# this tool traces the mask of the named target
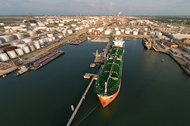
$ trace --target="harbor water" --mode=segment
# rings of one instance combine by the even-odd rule
[[[180,68],[175,61],[165,54],[157,53],[152,50],[145,51],[141,43],[141,39],[131,39],[126,41],[121,90],[118,96],[110,105],[103,109],[94,91],[94,84],[90,89],[75,118],[72,125],[87,126],[137,126],[189,126],[190,124],[189,116],[190,110],[190,79]],[[38,70],[29,72],[19,77],[14,77],[14,73],[10,74],[5,78],[0,78],[0,126],[65,126],[72,113],[71,106],[72,105],[76,106],[87,86],[90,80],[84,80],[82,75],[86,73],[97,73],[99,69],[90,69],[89,65],[93,62],[96,49],[100,51],[107,45],[104,43],[91,43],[87,41],[77,46],[75,45],[66,45],[58,49],[65,51],[65,54]]]

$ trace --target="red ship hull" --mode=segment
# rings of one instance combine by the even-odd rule
[[[104,109],[106,106],[107,106],[116,98],[120,91],[120,85],[118,91],[114,94],[110,96],[108,96],[98,95],[98,97]]]

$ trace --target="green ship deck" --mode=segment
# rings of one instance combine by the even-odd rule
[[[120,47],[112,47],[111,51],[109,55],[109,58],[105,63],[103,68],[95,85],[95,92],[100,95],[105,95],[110,96],[116,93],[119,87],[121,79],[122,66],[123,58],[122,59],[124,52],[124,48]],[[107,84],[107,90],[105,93],[105,84]]]

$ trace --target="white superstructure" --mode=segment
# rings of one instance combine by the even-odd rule
[[[125,42],[121,40],[117,40],[112,42],[115,44],[113,45],[119,47],[123,47]]]

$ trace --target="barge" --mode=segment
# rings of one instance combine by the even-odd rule
[[[39,59],[34,62],[31,68],[32,70],[36,70],[42,67],[47,64],[61,55],[64,54],[64,51],[61,51],[56,50],[52,51],[43,57]]]
[[[69,43],[71,45],[78,45],[82,43],[88,39],[84,38],[80,38],[82,39],[78,39],[74,41]]]

